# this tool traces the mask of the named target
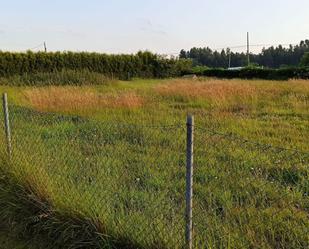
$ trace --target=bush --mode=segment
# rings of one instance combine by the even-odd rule
[[[305,66],[309,67],[309,52],[307,52],[307,54],[306,52],[301,60],[301,66]]]
[[[206,66],[196,66],[192,68],[192,72],[195,74],[198,74],[208,69],[210,69]]]
[[[55,52],[46,53],[42,52],[34,53],[29,51],[25,53],[0,52],[0,76],[5,77],[15,75],[19,75],[39,73],[49,73],[57,71],[68,70],[86,70],[103,74],[108,77],[127,80],[133,77],[152,78],[159,78],[180,76],[182,72],[191,69],[191,60],[175,59],[166,59],[149,52],[140,52],[135,55],[109,55],[105,54],[81,52],[82,53],[64,52],[65,53]]]
[[[64,69],[58,72],[41,72],[29,74],[29,73],[24,74],[20,75],[15,75],[4,77],[0,77],[0,85],[17,86],[36,86],[57,85],[55,86],[62,85],[74,85],[78,86],[85,85],[98,85],[107,84],[111,81],[104,75],[99,73],[91,72],[88,70],[84,69],[76,71],[74,70],[68,70]]]
[[[216,69],[208,69],[198,74],[201,76],[213,77],[222,78],[230,78],[253,79],[257,79],[280,80],[285,80],[293,78],[305,79],[309,79],[309,68],[303,67],[297,68],[291,68],[273,69],[251,68],[245,68],[238,70]]]

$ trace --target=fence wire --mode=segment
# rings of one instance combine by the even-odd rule
[[[186,128],[186,124],[161,126],[151,125],[132,125],[90,120],[76,116],[42,113],[18,106],[10,106],[9,110],[11,126],[12,150],[10,170],[37,193],[44,196],[53,206],[65,211],[76,213],[97,221],[101,224],[99,233],[118,239],[130,240],[136,247],[149,248],[185,248],[185,225]],[[309,244],[308,230],[309,224],[309,153],[266,145],[246,140],[231,134],[222,134],[196,125],[194,147],[193,248],[308,248]],[[2,144],[5,145],[5,137],[2,133]]]
[[[309,189],[309,153],[261,144],[238,137],[232,134],[223,134],[197,126],[195,130],[195,151],[194,204],[194,235],[196,248],[308,248],[309,244],[308,230],[309,226],[309,201],[308,197]]]
[[[154,126],[136,126],[92,121],[78,117],[73,117],[50,114],[45,114],[20,107],[10,106],[10,116],[12,135],[12,166],[20,178],[46,197],[56,207],[60,207],[64,210],[81,214],[87,217],[98,220],[104,227],[101,232],[115,238],[125,238],[131,241],[134,245],[144,248],[181,248],[184,243],[184,215],[185,197],[183,193],[185,186],[185,133],[183,127],[175,126],[158,127]]]

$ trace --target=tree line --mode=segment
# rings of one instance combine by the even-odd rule
[[[281,45],[276,47],[272,46],[268,48],[263,48],[261,52],[257,54],[250,54],[250,61],[253,65],[257,65],[262,66],[269,68],[281,68],[291,66],[298,66],[305,54],[309,52],[309,40],[301,41],[301,42],[296,46],[290,45],[287,49]],[[203,48],[199,48],[193,47],[189,51],[181,50],[179,56],[179,57],[183,59],[191,59],[194,66],[204,66],[218,68],[225,68],[229,67],[229,60],[231,67],[236,67],[247,66],[247,54],[243,52],[232,52],[229,48],[219,51],[213,50],[208,47]]]
[[[86,70],[93,72],[101,73],[108,77],[123,79],[129,79],[133,77],[148,78],[161,78],[181,76],[185,72],[190,70],[192,66],[191,60],[183,59],[166,59],[159,55],[148,52],[138,52],[137,54],[127,55],[112,55],[96,53],[78,52],[51,52],[47,53],[43,52],[34,53],[29,51],[25,53],[9,52],[0,52],[0,77],[4,77],[14,75],[19,75],[46,72],[51,72],[65,70]]]
[[[306,52],[302,58],[301,62],[301,66],[305,66],[309,67],[309,52]]]

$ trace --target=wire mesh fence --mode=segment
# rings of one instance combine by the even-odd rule
[[[309,224],[308,213],[309,153],[261,144],[244,139],[231,134],[223,134],[196,126],[195,157],[194,197],[195,207],[194,214],[195,236],[196,248],[307,248],[309,244],[308,232]]]
[[[104,226],[101,232],[115,238],[129,239],[137,247],[146,248],[150,247],[177,248],[183,244],[184,226],[184,198],[183,191],[185,184],[185,149],[185,136],[182,127],[172,126],[163,127],[147,126],[135,126],[95,122],[77,117],[67,117],[50,114],[44,114],[20,107],[13,106],[9,107],[12,135],[12,145],[11,166],[15,173],[56,207],[60,207],[64,210],[81,214],[87,217],[95,219]]]
[[[130,241],[132,248],[189,248],[188,237],[188,211],[192,212],[193,231],[192,235],[192,248],[307,248],[309,244],[308,230],[309,224],[309,153],[281,148],[249,141],[231,134],[223,134],[194,125],[194,151],[192,155],[194,162],[193,184],[186,188],[186,171],[188,167],[188,129],[186,123],[166,126],[146,125],[133,125],[92,120],[80,117],[38,112],[24,107],[9,105],[9,117],[11,132],[11,154],[8,168],[20,181],[46,200],[56,209],[65,212],[75,213],[95,221],[103,243],[112,240]],[[193,191],[193,209],[186,209],[186,197],[188,201],[188,190]],[[7,151],[5,132],[1,133],[2,154]]]

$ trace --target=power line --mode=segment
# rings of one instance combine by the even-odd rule
[[[291,46],[289,45],[295,46],[300,44],[296,43],[289,43],[283,44],[277,43],[279,44],[250,44],[249,47],[268,47],[275,46],[273,47],[284,46]],[[226,49],[228,48],[231,49],[246,48],[247,46],[247,44],[243,44],[245,45],[229,46],[223,47],[211,48],[209,47],[210,49],[214,51]]]
[[[287,43],[283,44],[280,43],[276,44],[249,44],[249,48],[252,47],[272,47],[284,46],[282,47],[291,46],[289,45],[293,46],[300,45],[297,43]],[[212,50],[213,51],[217,51],[229,49],[234,49],[247,48],[248,45],[246,44],[242,45],[228,46],[222,47],[212,48],[208,46],[204,48],[208,48]],[[164,55],[179,55],[179,52],[174,52],[172,53],[164,53]]]
[[[44,43],[41,43],[39,44],[34,47],[27,49],[30,50],[34,50],[44,46]]]

